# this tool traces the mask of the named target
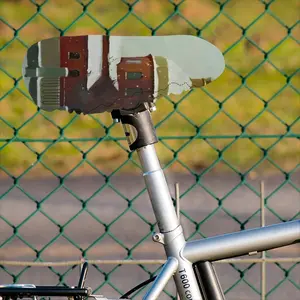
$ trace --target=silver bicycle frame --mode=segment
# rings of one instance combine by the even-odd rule
[[[177,290],[181,300],[187,299],[200,300],[205,300],[201,286],[198,282],[192,264],[200,261],[206,263],[272,249],[300,242],[300,220],[288,222],[227,234],[194,241],[186,242],[182,228],[178,220],[173,203],[164,174],[159,162],[154,145],[148,145],[137,150],[143,171],[143,175],[160,232],[153,236],[154,240],[164,245],[165,251],[168,258],[160,273],[158,275],[152,286],[145,295],[143,299],[148,300],[157,299],[160,294],[171,277],[173,276]],[[210,288],[214,290],[218,289],[218,282],[211,265],[204,265],[205,276],[210,276]],[[224,299],[220,291],[216,291],[216,295],[214,300]]]

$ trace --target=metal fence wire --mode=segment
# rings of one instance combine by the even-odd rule
[[[267,224],[292,220],[300,218],[299,179],[300,136],[299,69],[299,2],[295,0],[242,0],[133,1],[118,0],[110,1],[2,0],[0,4],[0,283],[75,284],[81,259],[94,260],[90,270],[94,292],[117,297],[135,284],[134,274],[141,280],[153,275],[160,269],[159,259],[164,259],[161,247],[151,244],[151,235],[156,226],[142,181],[138,176],[139,166],[136,155],[129,151],[120,125],[113,123],[109,114],[82,116],[60,112],[47,113],[36,108],[29,96],[21,77],[21,65],[27,49],[37,41],[54,36],[96,34],[119,35],[154,35],[189,34],[203,38],[216,45],[225,55],[226,69],[220,78],[206,87],[188,92],[180,97],[164,97],[157,102],[157,111],[152,114],[159,138],[157,150],[170,182],[179,180],[180,184],[181,217],[188,240],[260,226],[260,180],[265,177],[266,189],[262,202]],[[227,299],[296,299],[300,289],[299,247],[291,246],[281,250],[267,251],[263,256],[266,260],[267,287],[263,288],[259,285],[260,256],[242,261],[233,260],[216,265]],[[166,286],[163,297],[175,299],[174,287]],[[117,264],[110,266],[107,259],[117,259]],[[134,266],[123,264],[123,260],[133,260]],[[142,297],[143,290],[133,298]]]

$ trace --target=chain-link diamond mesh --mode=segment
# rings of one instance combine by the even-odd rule
[[[275,223],[299,218],[299,157],[300,153],[299,52],[299,2],[295,0],[238,0],[136,1],[114,0],[67,1],[1,0],[0,5],[0,260],[28,260],[34,262],[88,259],[117,259],[164,258],[162,248],[151,243],[151,235],[155,228],[155,222],[142,180],[134,171],[139,171],[139,164],[135,154],[130,153],[120,125],[113,123],[109,115],[80,116],[63,112],[46,113],[41,111],[32,103],[21,77],[21,66],[27,48],[35,42],[50,37],[66,35],[104,34],[113,35],[150,35],[189,34],[204,38],[217,46],[225,55],[226,71],[217,81],[198,91],[191,91],[181,97],[166,97],[159,100],[153,117],[159,138],[157,149],[170,183],[177,181],[181,183],[181,215],[187,238],[192,239],[259,226],[259,182],[263,177],[266,183],[265,202],[267,223]],[[156,273],[161,267],[142,264],[130,267],[95,264],[91,267],[89,276],[94,291],[109,296],[118,296],[137,283]],[[259,264],[255,263],[216,265],[227,299],[260,299]],[[0,283],[75,284],[78,276],[78,266],[33,268],[28,266],[10,266],[3,264],[0,268]],[[299,263],[277,263],[267,264],[267,286],[266,299],[296,299],[300,289]],[[267,251],[267,257],[287,256],[292,257],[299,256],[299,247],[288,247],[281,250]],[[163,297],[174,298],[174,288],[167,286]],[[141,296],[143,289],[134,299]]]

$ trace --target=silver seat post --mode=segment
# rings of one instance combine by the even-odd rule
[[[157,222],[160,233],[155,233],[153,237],[154,241],[158,242],[164,245],[165,251],[168,257],[175,257],[178,261],[178,268],[175,274],[174,279],[181,299],[202,299],[202,298],[194,272],[192,264],[181,256],[181,252],[185,245],[185,239],[181,225],[179,223],[178,219],[164,174],[159,162],[154,145],[148,145],[137,150],[143,171],[143,175]]]
[[[158,226],[160,232],[153,235],[153,240],[160,243],[164,246],[167,257],[176,259],[178,263],[178,267],[173,276],[177,289],[179,295],[181,299],[192,299],[203,300],[194,271],[192,263],[187,260],[182,256],[182,252],[186,243],[182,228],[178,220],[166,179],[155,150],[154,143],[158,142],[149,111],[145,110],[135,114],[120,115],[120,119],[122,123],[131,151],[137,150],[141,165],[145,182]],[[156,299],[156,295],[165,287],[155,283],[146,295],[144,299]],[[162,279],[157,282],[164,282]]]

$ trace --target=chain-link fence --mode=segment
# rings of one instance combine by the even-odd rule
[[[0,2],[0,283],[76,284],[80,259],[96,260],[90,268],[89,282],[95,292],[117,297],[139,282],[157,273],[164,255],[161,247],[151,244],[151,235],[155,228],[155,222],[142,180],[137,174],[139,166],[135,153],[130,154],[120,125],[114,124],[109,114],[82,116],[60,112],[47,113],[41,111],[32,103],[21,78],[21,66],[27,48],[37,41],[50,37],[64,35],[106,34],[111,35],[152,35],[189,34],[204,38],[217,46],[225,56],[226,70],[219,79],[201,90],[189,92],[180,97],[165,97],[159,100],[153,117],[159,137],[158,151],[170,184],[180,181],[181,217],[188,238],[193,239],[260,226],[260,197],[264,203],[266,224],[298,219],[300,215],[299,182],[300,133],[299,72],[299,2],[295,0],[238,0],[134,1],[116,0],[112,1],[4,0]],[[299,247],[291,246],[265,253],[268,260],[266,286],[260,287],[260,259],[228,262],[216,265],[227,299],[296,299],[300,289],[299,274]],[[175,297],[172,283],[165,289],[163,298]],[[262,198],[260,180],[265,180],[265,194]],[[135,265],[128,265],[122,260],[134,260]],[[277,256],[290,258],[280,260]],[[134,297],[141,297],[142,291]]]

